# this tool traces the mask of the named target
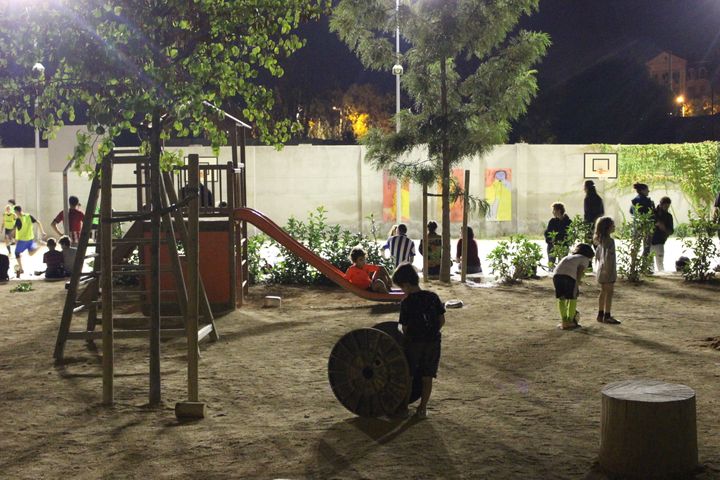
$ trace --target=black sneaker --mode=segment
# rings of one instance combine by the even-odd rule
[[[607,316],[603,318],[602,322],[606,324],[610,324],[617,325],[621,324],[621,322],[611,316]]]

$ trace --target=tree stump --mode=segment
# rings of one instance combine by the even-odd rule
[[[599,462],[601,467],[613,473],[629,476],[648,478],[668,477],[692,472],[698,466],[698,454],[696,424],[696,402],[694,390],[684,385],[667,383],[651,380],[629,380],[607,384],[602,391],[602,418]]]

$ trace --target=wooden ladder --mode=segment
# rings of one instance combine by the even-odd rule
[[[136,277],[147,276],[151,269],[128,264],[127,260],[136,249],[141,249],[151,241],[144,236],[145,220],[134,220],[131,226],[120,239],[103,238],[101,227],[97,233],[97,240],[92,242],[93,223],[91,219],[100,200],[103,204],[103,211],[111,212],[112,189],[136,188],[137,211],[112,212],[114,218],[127,217],[131,219],[143,214],[144,200],[149,198],[148,180],[149,158],[143,155],[136,149],[116,149],[104,160],[110,164],[104,167],[99,163],[92,181],[86,209],[92,215],[87,215],[82,229],[70,280],[66,285],[67,292],[53,357],[59,363],[63,361],[65,346],[68,340],[84,340],[89,343],[102,337],[102,331],[96,331],[96,326],[102,323],[98,316],[98,310],[102,305],[103,288],[100,281],[103,267],[103,245],[111,245],[111,255],[106,255],[115,282],[118,276]],[[175,289],[160,292],[176,294],[181,316],[162,316],[161,320],[185,320],[188,300],[180,257],[177,250],[177,238],[187,245],[187,230],[182,212],[176,208],[171,216],[169,207],[179,202],[169,175],[164,173],[161,185],[161,203],[164,210],[161,223],[165,238],[164,243],[169,253],[170,265],[169,270],[175,278]],[[147,292],[139,290],[117,290],[111,287],[110,309],[103,309],[115,318],[140,325],[136,328],[121,330],[112,329],[115,338],[147,338],[149,334],[149,316],[137,316],[124,317],[111,312],[118,303],[140,303]],[[198,330],[198,341],[208,337],[213,341],[219,338],[210,306],[202,280],[200,280],[200,308],[206,324]],[[120,165],[135,166],[136,183],[124,184],[112,184],[113,167]],[[82,330],[70,330],[73,314],[88,311],[86,328]],[[163,338],[185,336],[185,328],[162,329]],[[94,258],[92,272],[83,272],[85,260],[90,257]],[[88,256],[88,248],[95,246],[95,253]],[[81,285],[85,285],[84,291],[79,293]],[[175,226],[179,226],[176,238]]]

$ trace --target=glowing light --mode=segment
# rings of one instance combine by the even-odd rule
[[[676,103],[681,104],[683,104],[685,101],[685,99],[683,95],[680,95],[676,97]]]

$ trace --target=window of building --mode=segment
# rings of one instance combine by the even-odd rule
[[[662,75],[662,79],[663,83],[667,84],[669,81],[669,77],[668,73],[663,73]]]
[[[696,73],[694,69],[689,69],[688,72],[688,78],[691,80],[695,80],[696,76]]]
[[[680,74],[678,71],[674,71],[672,75],[673,81],[675,83],[679,83],[680,81]]]
[[[707,78],[707,70],[704,68],[700,68],[699,71],[699,77],[700,79],[704,79]]]

